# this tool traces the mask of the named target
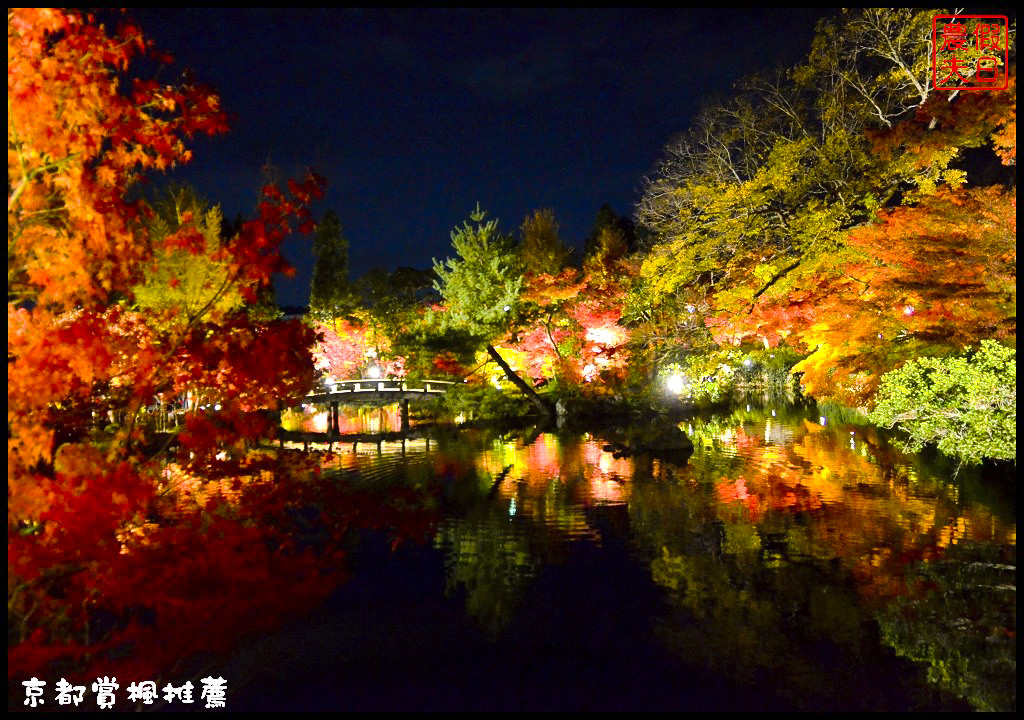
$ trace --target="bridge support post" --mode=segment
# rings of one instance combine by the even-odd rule
[[[400,410],[401,426],[400,428],[402,432],[409,430],[410,425],[409,420],[409,399],[403,399],[400,403]]]
[[[336,434],[340,432],[339,411],[339,402],[331,402],[328,411],[328,432],[332,432]]]

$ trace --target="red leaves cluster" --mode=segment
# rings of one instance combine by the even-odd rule
[[[572,382],[590,382],[602,375],[606,381],[625,366],[629,331],[618,323],[622,316],[622,303],[625,295],[624,268],[620,263],[618,281],[613,282],[596,270],[582,274],[571,268],[555,276],[542,274],[528,276],[524,297],[536,306],[533,320],[510,346],[525,353],[526,372],[536,381],[557,376]]]
[[[389,357],[390,341],[368,325],[361,325],[345,319],[337,319],[328,324],[316,323],[318,339],[314,349],[315,365],[317,369],[338,380],[362,378],[368,366],[374,365],[380,370],[380,377],[399,378],[407,376],[405,357]]]

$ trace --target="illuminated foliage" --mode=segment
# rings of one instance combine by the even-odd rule
[[[445,303],[445,320],[488,342],[502,338],[513,328],[520,309],[520,293],[523,286],[522,264],[510,237],[500,234],[497,220],[484,221],[485,213],[478,208],[469,216],[473,223],[466,222],[451,232],[452,247],[457,257],[441,262],[435,262],[434,271],[438,278],[436,288]]]
[[[187,326],[205,316],[219,318],[242,305],[242,298],[238,288],[232,286],[226,258],[221,254],[223,217],[219,206],[210,207],[190,188],[171,188],[152,205],[152,213],[147,221],[149,236],[156,249],[154,262],[146,269],[144,282],[132,289],[139,311],[150,316],[161,315],[182,326]]]
[[[571,251],[563,245],[558,236],[558,225],[552,209],[536,211],[525,218],[520,228],[521,253],[526,273],[556,275],[563,269]]]
[[[868,408],[882,375],[915,357],[953,353],[989,337],[1008,341],[1015,336],[1016,203],[1008,166],[1015,162],[1015,66],[1008,67],[1009,88],[985,93],[935,93],[927,59],[931,13],[884,9],[852,12],[819,25],[808,60],[786,74],[744,80],[737,96],[704,112],[687,135],[669,144],[638,208],[638,218],[659,236],[627,301],[625,315],[658,363],[679,362],[691,354],[721,355],[716,346],[782,346],[807,356],[794,368],[806,393]]]
[[[219,215],[187,192],[174,191],[149,206],[136,187],[148,171],[161,171],[190,158],[183,141],[197,133],[219,133],[226,128],[216,95],[196,84],[167,85],[131,77],[140,58],[168,62],[127,22],[114,32],[78,11],[24,8],[8,12],[8,258],[8,513],[9,673],[22,676],[47,673],[47,663],[61,657],[70,674],[118,664],[140,677],[166,671],[174,661],[200,650],[221,651],[243,631],[319,599],[332,583],[319,578],[316,560],[290,543],[284,522],[285,487],[309,468],[247,452],[271,427],[265,412],[307,392],[312,382],[311,331],[299,322],[262,322],[242,304],[257,302],[274,272],[288,270],[279,246],[296,225],[310,230],[309,202],[322,191],[320,178],[289,183],[287,193],[267,186],[254,218],[228,237],[220,237]],[[177,464],[160,452],[172,439],[157,434],[157,418],[188,395],[193,400],[177,438]],[[279,603],[257,593],[271,577],[289,584]],[[232,510],[223,505],[222,480],[238,502]],[[267,518],[270,525],[257,527],[253,518]],[[131,649],[154,648],[145,658]]]
[[[1016,287],[1015,282],[1016,202],[1013,194],[995,186],[987,189],[942,190],[913,206],[881,213],[879,222],[850,232],[844,249],[805,264],[788,279],[737,314],[721,314],[708,321],[717,341],[735,345],[747,340],[794,344],[812,353],[794,368],[807,392],[819,397],[833,397],[854,405],[868,404],[882,374],[915,357],[963,348],[986,338],[1008,339],[1015,336]]]
[[[910,435],[909,450],[916,451],[928,443],[936,443],[939,450],[969,462],[980,462],[984,457],[1011,460],[1016,458],[1016,377],[1015,350],[986,339],[973,357],[918,358],[883,376],[878,395],[878,403],[871,415],[871,420],[885,427],[898,426]]]
[[[624,287],[635,273],[635,266],[623,258],[607,258],[607,265],[599,261],[589,266],[593,272],[567,268],[557,275],[527,275],[523,294],[525,322],[521,331],[509,345],[525,354],[524,364],[529,375],[537,381],[557,378],[572,387],[581,383],[593,383],[600,378],[607,384],[619,380],[628,359],[629,331],[620,324]]]
[[[404,377],[405,358],[391,356],[389,338],[374,333],[369,324],[359,324],[355,321],[340,319],[328,324],[316,323],[315,328],[322,339],[318,340],[313,352],[315,368],[335,379],[355,379],[366,376],[371,366],[375,366],[382,377]]]
[[[138,279],[147,245],[136,242],[134,225],[139,204],[125,200],[125,193],[146,170],[162,170],[189,159],[183,140],[198,132],[216,134],[227,129],[217,96],[210,89],[191,83],[173,86],[136,78],[126,87],[120,76],[135,59],[156,54],[137,28],[125,23],[112,35],[85,16],[54,9],[27,9],[8,12],[8,57],[9,299],[31,299],[41,306],[99,302]]]
[[[552,412],[542,398],[504,361],[494,345],[503,341],[521,326],[523,309],[520,295],[524,281],[520,256],[510,238],[501,234],[496,220],[484,222],[485,213],[478,208],[471,214],[472,226],[468,221],[451,232],[452,244],[457,257],[441,262],[435,262],[434,271],[438,278],[435,287],[444,301],[443,325],[468,335],[485,348],[489,356],[502,370],[507,378],[544,414]]]

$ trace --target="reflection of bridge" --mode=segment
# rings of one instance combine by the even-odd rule
[[[452,381],[438,380],[424,380],[417,383],[412,383],[402,380],[376,379],[362,379],[327,382],[327,389],[311,393],[300,400],[301,404],[328,405],[328,432],[337,432],[339,427],[339,406],[343,404],[372,404],[376,405],[400,403],[402,429],[408,428],[408,403],[412,400],[423,400],[442,396],[456,383]]]
[[[301,443],[304,451],[308,451],[312,445],[326,445],[328,450],[333,450],[335,445],[343,446],[350,445],[353,453],[359,452],[360,448],[368,449],[378,455],[396,453],[406,454],[407,449],[422,449],[429,452],[431,447],[431,439],[435,431],[435,426],[431,423],[396,432],[340,434],[336,432],[318,432],[278,430],[275,436],[282,448],[288,443],[296,444]]]

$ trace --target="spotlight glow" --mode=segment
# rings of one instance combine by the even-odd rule
[[[673,374],[666,379],[666,386],[669,391],[670,392],[677,395],[682,393],[684,386],[685,380],[684,376],[677,374]]]

